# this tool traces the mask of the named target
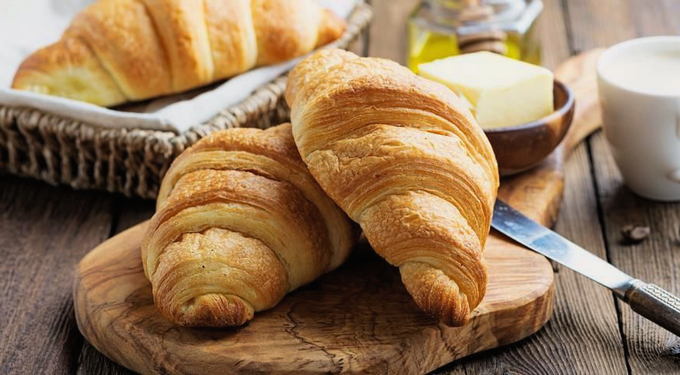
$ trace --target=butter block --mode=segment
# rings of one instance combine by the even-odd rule
[[[548,69],[489,52],[476,52],[442,59],[419,65],[419,74],[426,78],[442,83],[464,98],[471,104],[473,113],[482,128],[493,128],[517,125],[540,119],[553,112],[553,74]]]

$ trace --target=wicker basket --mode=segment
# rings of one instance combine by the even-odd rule
[[[99,189],[147,198],[154,198],[158,191],[160,180],[176,156],[199,139],[214,131],[235,127],[254,127],[265,128],[288,119],[288,109],[283,97],[287,77],[282,76],[258,89],[241,103],[225,109],[208,122],[196,126],[181,134],[159,131],[119,129],[104,129],[94,124],[85,123],[28,108],[5,106],[0,105],[0,171],[39,179],[52,184],[66,184],[77,189]],[[347,31],[332,46],[347,48],[351,42],[357,39],[370,22],[372,12],[369,6],[360,3],[349,17]]]

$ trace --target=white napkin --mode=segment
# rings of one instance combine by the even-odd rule
[[[0,104],[34,108],[57,115],[104,127],[121,127],[133,129],[163,130],[180,133],[195,125],[205,122],[227,107],[239,103],[261,86],[290,70],[302,57],[276,65],[258,68],[232,78],[218,86],[200,89],[151,101],[142,105],[127,107],[123,110],[114,110],[83,102],[52,96],[10,89],[11,82],[18,66],[24,58],[38,48],[56,41],[76,13],[93,0],[3,0],[3,11],[0,15]],[[359,0],[316,0],[323,6],[330,9],[343,18],[347,18]]]

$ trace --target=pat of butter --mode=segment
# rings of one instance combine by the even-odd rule
[[[424,77],[442,83],[467,100],[471,105],[473,113],[482,128],[493,128],[523,124],[539,119],[553,112],[553,74],[548,69],[502,56],[491,52],[476,52],[442,59],[419,65],[419,74]]]

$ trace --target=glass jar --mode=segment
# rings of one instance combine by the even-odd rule
[[[535,64],[540,64],[541,58],[540,43],[535,33],[536,21],[543,7],[542,0],[423,0],[410,16],[407,27],[408,37],[408,52],[407,61],[409,68],[416,71],[419,64],[450,56],[483,50],[487,50]]]

